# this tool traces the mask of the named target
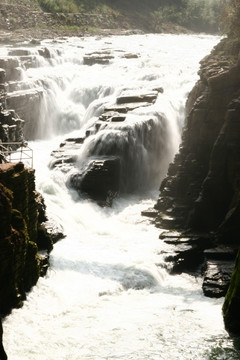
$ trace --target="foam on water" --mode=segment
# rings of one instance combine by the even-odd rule
[[[65,137],[75,135],[89,127],[101,112],[103,104],[108,103],[128,89],[141,91],[161,86],[164,91],[153,106],[134,110],[130,116],[153,116],[160,113],[168,120],[167,146],[165,162],[162,166],[165,172],[180,142],[180,130],[183,126],[185,101],[188,93],[197,79],[198,62],[219,39],[210,36],[135,35],[124,37],[72,39],[42,42],[42,46],[47,47],[52,55],[51,60],[39,59],[41,67],[23,70],[25,79],[44,89],[41,119],[36,135],[39,139],[30,144],[34,149],[34,162],[36,169],[37,188],[43,193],[50,218],[64,226],[67,237],[55,245],[50,257],[51,266],[46,276],[40,280],[28,295],[23,308],[14,310],[4,321],[4,344],[10,360],[65,360],[168,360],[237,359],[238,357],[223,327],[221,312],[222,300],[203,298],[200,279],[188,275],[171,276],[165,271],[163,256],[170,249],[158,239],[160,230],[155,228],[148,219],[141,216],[141,211],[153,205],[158,195],[157,188],[142,193],[115,199],[112,208],[101,208],[66,188],[64,172],[49,170],[50,154]],[[84,54],[108,48],[116,55],[109,65],[83,66]],[[121,58],[122,51],[137,53],[140,57],[133,59]]]

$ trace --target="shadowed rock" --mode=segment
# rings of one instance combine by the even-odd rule
[[[7,356],[3,346],[3,331],[1,317],[0,318],[0,360],[7,360],[8,357]]]
[[[83,169],[82,173],[75,174],[70,177],[69,185],[81,193],[85,193],[100,204],[104,204],[106,203],[110,206],[112,198],[116,196],[119,191],[120,171],[120,158],[116,157],[108,157],[99,159],[89,160]]]
[[[203,288],[205,295],[219,297],[225,295],[229,282],[234,260],[234,250],[240,244],[239,240],[240,224],[239,220],[240,212],[240,169],[239,165],[240,153],[240,100],[239,96],[240,86],[240,65],[237,60],[240,48],[240,42],[236,41],[233,47],[230,39],[223,39],[215,48],[212,53],[201,61],[200,79],[189,95],[186,107],[186,122],[179,151],[169,168],[167,177],[162,181],[159,198],[154,208],[158,211],[155,221],[156,227],[179,230],[180,233],[204,234],[205,237],[213,238],[212,246],[204,244],[200,250],[201,256],[205,262],[204,283]],[[208,249],[220,246],[232,246],[232,251]],[[176,266],[179,265],[178,245],[176,245]]]

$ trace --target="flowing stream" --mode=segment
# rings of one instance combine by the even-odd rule
[[[189,92],[198,78],[197,73],[200,61],[218,41],[217,37],[201,35],[133,35],[127,36],[78,38],[47,40],[36,46],[30,48],[33,66],[21,65],[22,77],[16,92],[34,88],[43,93],[38,123],[30,134],[30,145],[34,150],[34,164],[38,189],[44,196],[50,219],[63,225],[66,237],[55,245],[50,257],[50,268],[44,278],[40,278],[37,284],[28,295],[23,308],[14,310],[4,321],[4,344],[10,360],[166,360],[239,359],[239,354],[234,349],[232,343],[224,329],[221,312],[222,299],[209,299],[202,295],[200,278],[187,275],[169,276],[163,258],[169,248],[159,240],[160,229],[156,229],[147,218],[141,216],[141,211],[153,206],[157,198],[160,181],[178,148],[184,119],[184,105]],[[50,155],[66,137],[79,136],[88,129],[102,112],[105,104],[113,102],[116,97],[127,92],[139,92],[161,87],[165,90],[153,105],[136,109],[129,113],[129,118],[148,116],[156,119],[160,113],[167,130],[158,138],[164,145],[160,156],[156,182],[142,191],[122,195],[114,200],[111,208],[103,208],[66,187],[66,172],[57,169],[49,170]],[[83,65],[83,57],[90,53],[104,53],[112,54],[108,64]],[[38,48],[46,48],[48,57],[39,56]],[[81,159],[85,150],[79,153]]]

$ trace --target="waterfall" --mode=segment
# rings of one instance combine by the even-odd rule
[[[43,41],[35,47],[24,44],[9,50],[27,50],[28,54],[12,53],[18,61],[20,79],[8,83],[8,106],[15,104],[23,114],[30,109],[21,108],[13,99],[25,93],[31,94],[30,111],[26,123],[25,132],[34,151],[34,164],[38,191],[43,193],[51,221],[62,224],[67,237],[56,244],[50,256],[50,268],[45,278],[40,278],[36,285],[29,293],[22,309],[15,309],[3,322],[5,347],[10,360],[68,359],[73,360],[151,360],[182,359],[186,360],[221,359],[237,359],[237,355],[224,329],[221,314],[222,299],[203,298],[200,278],[188,275],[169,276],[165,266],[164,256],[172,251],[171,245],[163,244],[159,238],[160,230],[155,228],[148,219],[141,216],[141,211],[153,205],[157,197],[160,181],[166,173],[168,165],[178,148],[184,121],[184,107],[187,96],[197,79],[198,63],[218,41],[217,37],[202,35],[143,35],[55,39]],[[82,191],[85,171],[96,168],[107,159],[115,168],[115,190],[120,194],[112,200],[111,207],[101,207]],[[0,57],[10,57],[8,48],[0,48]],[[109,178],[103,177],[103,182],[108,183]]]

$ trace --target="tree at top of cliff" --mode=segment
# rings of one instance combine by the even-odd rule
[[[223,25],[226,33],[231,36],[235,37],[239,37],[240,35],[240,0],[230,0],[225,7],[223,11],[222,18]]]

